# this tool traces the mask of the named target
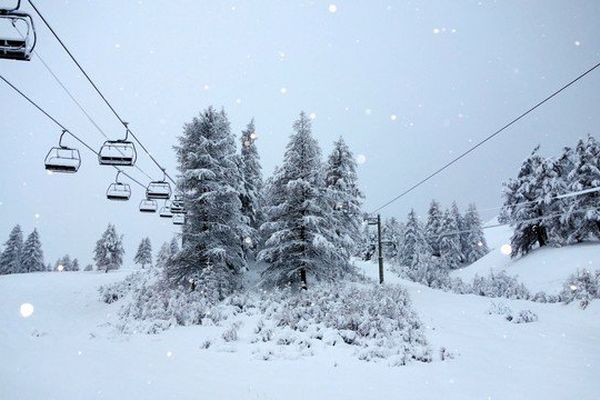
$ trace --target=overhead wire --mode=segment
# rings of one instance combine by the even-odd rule
[[[436,176],[471,153],[498,135],[550,100],[558,95],[593,71],[600,67],[600,61],[594,65],[540,101],[486,137],[453,159],[434,171],[393,198],[371,212],[371,214],[378,212],[410,193],[431,179]]]
[[[167,173],[166,168],[162,166],[144,145],[133,131],[128,127],[128,123],[123,119],[102,92],[63,41],[52,27],[32,0],[28,0],[28,2],[67,54],[75,64],[85,77],[97,93],[124,127],[129,130],[129,132],[142,149],[167,178],[174,184],[176,184],[175,180]]]
[[[8,80],[4,76],[0,74],[0,79],[31,104],[53,122],[72,137],[93,153],[97,156],[99,156],[98,152],[77,135],[67,128],[32,99]],[[113,166],[117,171],[121,173],[134,182],[146,190],[146,185],[143,184],[126,172],[117,166]]]

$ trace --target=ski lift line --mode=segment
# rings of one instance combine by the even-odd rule
[[[60,38],[56,32],[41,13],[32,0],[28,0],[28,2],[62,47],[86,78],[98,94],[116,117],[125,127],[143,150],[160,170],[163,171],[167,178],[174,184],[176,184],[175,180],[167,173],[165,168],[161,166],[161,165],[141,142],[131,129],[127,127],[127,122],[124,121],[112,105],[107,99],[82,66]]]
[[[596,211],[600,210],[600,208],[596,207],[595,208],[581,209],[577,209],[559,213],[550,214],[543,216],[529,219],[512,221],[511,223],[502,223],[490,225],[483,226],[480,230],[485,230],[504,226],[508,226],[512,223],[523,223],[540,221],[545,219],[557,217],[569,213],[583,213],[591,211]],[[479,230],[461,230],[459,231],[454,231],[445,233],[438,235],[425,235],[424,238],[438,239],[445,236],[450,236],[465,233],[475,232]]]
[[[97,156],[98,156],[98,152],[79,137],[68,129],[40,106],[34,101],[9,81],[2,75],[0,73],[0,79],[6,83],[10,87],[25,99],[32,105],[63,130],[85,147]],[[140,186],[145,189],[146,185],[143,184],[123,170],[115,166],[115,169]]]
[[[566,193],[558,195],[548,198],[542,200],[543,201],[569,198],[591,193],[600,192],[600,187],[595,187],[579,191]],[[497,210],[501,209],[505,206],[497,206],[499,207],[494,207],[482,209],[478,210],[481,212]],[[533,200],[531,201],[526,201],[517,203],[514,205],[524,205],[534,203],[539,203],[541,200]]]
[[[35,49],[33,52],[40,61],[45,68],[70,98],[77,106],[91,123],[105,139],[109,139],[107,135],[91,116],[83,106],[74,96],[71,92],[38,52]],[[153,178],[137,165],[134,165],[135,168],[152,181]],[[23,36],[19,29],[16,26],[15,28],[20,35]]]
[[[419,187],[448,168],[480,147],[507,129],[544,104],[595,70],[600,66],[600,61],[590,68],[540,101],[536,104],[497,130],[462,153],[410,187],[375,210],[371,213],[375,213],[385,208]]]

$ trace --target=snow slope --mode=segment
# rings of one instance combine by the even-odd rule
[[[559,248],[548,248],[536,249],[524,257],[514,259],[501,253],[500,248],[503,244],[509,243],[512,232],[509,227],[503,226],[486,230],[486,239],[491,250],[489,254],[467,267],[453,272],[453,276],[459,277],[466,281],[471,281],[476,274],[483,276],[487,275],[492,271],[504,270],[510,275],[517,275],[519,281],[524,283],[533,295],[538,291],[544,291],[548,294],[558,294],[568,277],[578,269],[600,270],[600,243],[587,243]]]
[[[204,340],[218,338],[224,327],[181,327],[156,335],[120,335],[113,328],[119,303],[107,305],[98,301],[97,289],[99,285],[125,278],[124,272],[106,274],[75,272],[0,276],[0,400],[157,399],[336,399],[353,400],[410,398],[415,399],[597,399],[600,388],[600,304],[594,303],[583,312],[574,305],[539,304],[522,301],[505,301],[514,311],[529,308],[538,314],[539,321],[528,324],[513,324],[496,315],[487,315],[491,299],[435,291],[394,277],[390,272],[386,272],[386,284],[401,284],[407,287],[419,314],[427,326],[427,336],[436,355],[433,363],[415,363],[401,367],[389,367],[385,362],[369,363],[357,360],[344,346],[317,349],[314,356],[302,356],[263,361],[253,356],[252,347],[242,330],[239,341],[216,345],[205,351],[199,347]],[[33,304],[36,309],[30,318],[22,318],[18,309],[24,301]],[[442,345],[456,355],[454,360],[440,361],[437,354]],[[375,277],[378,271],[374,263],[359,263],[368,276]]]

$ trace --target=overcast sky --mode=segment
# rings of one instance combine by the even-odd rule
[[[46,1],[35,2],[108,97],[153,154],[175,175],[175,159],[172,147],[185,122],[209,105],[226,108],[236,135],[253,116],[256,120],[259,149],[266,175],[281,161],[292,123],[301,109],[314,114],[313,131],[327,154],[336,138],[343,135],[356,155],[361,155],[360,183],[367,197],[365,210],[374,209],[600,60],[600,1],[250,1],[146,0]],[[113,203],[105,199],[105,190],[114,177],[113,169],[99,166],[94,156],[82,148],[83,164],[78,175],[47,175],[42,165],[45,154],[58,141],[59,129],[0,82],[0,240],[4,241],[13,225],[20,222],[27,235],[35,225],[40,231],[48,262],[66,253],[90,263],[95,242],[110,221],[125,237],[128,264],[142,236],[149,235],[156,249],[176,231],[170,223],[136,211],[144,191],[136,185],[130,203]],[[447,204],[455,199],[462,208],[474,201],[482,210],[500,205],[501,183],[516,173],[520,163],[537,143],[544,154],[553,155],[585,134],[600,134],[600,70],[591,75],[441,175],[383,211],[384,216],[404,216],[412,206],[423,215],[432,197]],[[0,60],[0,73],[24,90],[64,124],[97,148],[104,140],[44,68],[37,56],[29,63]],[[39,38],[37,50],[109,136],[120,137],[124,131],[62,51],[36,16]],[[161,175],[144,154],[138,164],[153,177]],[[131,173],[146,183],[147,179],[134,169]],[[483,213],[486,220],[494,216],[494,209]]]

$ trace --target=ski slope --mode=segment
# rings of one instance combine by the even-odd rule
[[[248,321],[241,331],[237,342],[215,344],[208,349],[200,349],[203,340],[219,338],[225,327],[179,327],[158,335],[123,335],[114,330],[119,302],[109,305],[99,302],[97,289],[100,285],[123,279],[127,271],[106,274],[93,272],[44,273],[0,276],[0,400],[156,399],[328,399],[361,400],[386,398],[437,399],[597,399],[600,388],[597,377],[600,372],[600,305],[596,302],[583,312],[575,305],[539,304],[522,301],[503,301],[515,311],[527,308],[538,314],[539,321],[527,324],[513,324],[496,315],[488,315],[491,299],[474,296],[446,293],[401,280],[386,271],[386,284],[402,284],[408,288],[416,309],[427,328],[427,335],[434,353],[434,361],[430,363],[414,363],[400,367],[389,367],[385,362],[369,363],[357,359],[346,346],[318,348],[313,356],[295,356],[267,361],[255,358],[247,332],[255,321]],[[28,319],[19,314],[20,305],[26,302],[34,305],[34,312]],[[376,277],[376,264],[359,263],[367,276]],[[443,345],[456,357],[442,362],[437,353]]]
[[[600,243],[586,243],[558,248],[547,247],[534,250],[526,256],[514,259],[500,252],[501,245],[510,243],[512,232],[509,227],[503,226],[486,230],[486,239],[491,250],[488,254],[476,262],[462,269],[453,272],[453,276],[459,277],[466,281],[471,281],[475,275],[486,276],[492,271],[504,270],[510,275],[517,275],[519,281],[524,283],[533,295],[540,290],[550,294],[558,294],[569,276],[578,269],[600,270]],[[492,221],[488,225],[496,222]]]

